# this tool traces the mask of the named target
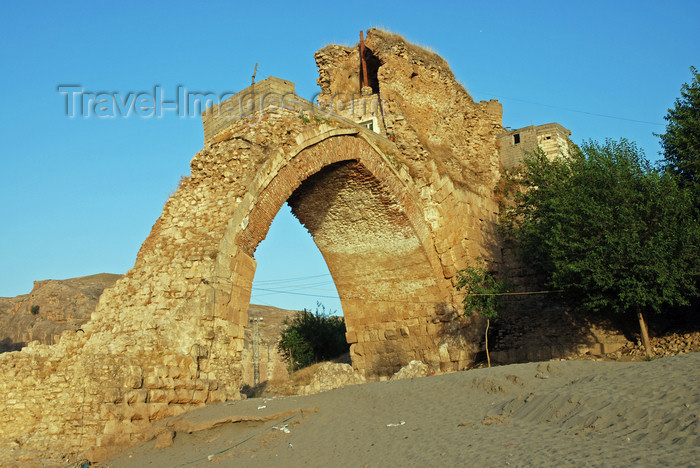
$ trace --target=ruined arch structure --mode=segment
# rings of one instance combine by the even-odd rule
[[[241,94],[287,96],[275,105],[263,102],[246,116],[233,109],[214,108],[204,115],[205,147],[191,161],[191,177],[184,178],[142,246],[133,269],[110,290],[105,291],[91,320],[78,333],[66,332],[56,346],[32,344],[20,352],[0,355],[0,390],[6,398],[0,404],[0,454],[9,454],[13,443],[54,454],[77,453],[98,459],[105,450],[152,436],[152,422],[210,402],[239,398],[242,349],[257,247],[285,200],[313,237],[329,267],[339,293],[346,318],[353,366],[370,379],[385,378],[413,359],[423,360],[435,371],[459,370],[474,360],[482,329],[478,316],[467,320],[458,314],[459,297],[453,289],[455,272],[479,256],[497,264],[501,260],[493,228],[498,210],[493,191],[499,172],[497,136],[501,129],[501,107],[497,102],[474,102],[452,74],[444,60],[393,35],[371,29],[365,42],[374,62],[378,85],[363,96],[357,78],[358,49],[331,45],[317,53],[321,109],[293,95],[293,84],[271,77]],[[373,99],[381,104],[361,111],[328,107],[338,95]],[[374,122],[372,131],[357,122]]]

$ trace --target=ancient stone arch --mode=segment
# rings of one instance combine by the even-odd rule
[[[377,95],[362,95],[359,83],[349,79],[358,69],[359,52],[353,48],[330,46],[316,53],[322,92],[318,102],[332,105],[335,93],[378,101],[380,105],[338,114],[334,108],[320,108],[294,95],[294,84],[271,77],[240,93],[258,100],[249,114],[216,106],[203,115],[206,144],[191,162],[191,173],[171,196],[139,252],[134,267],[111,289],[105,291],[91,320],[78,333],[66,332],[53,347],[32,343],[22,351],[0,355],[0,421],[0,454],[6,454],[13,443],[43,452],[89,454],[93,459],[109,448],[150,438],[153,422],[210,402],[240,398],[241,355],[255,264],[254,253],[281,205],[288,200],[295,214],[313,236],[333,275],[345,312],[354,367],[369,378],[385,378],[414,358],[422,360],[435,371],[461,369],[474,360],[483,327],[477,316],[467,320],[455,312],[460,298],[453,289],[456,271],[478,256],[497,264],[501,255],[493,228],[498,209],[493,189],[500,172],[497,137],[501,129],[501,107],[497,102],[474,102],[441,58],[388,33],[371,30],[366,42],[377,62]]]
[[[327,263],[339,293],[345,314],[354,366],[369,377],[389,375],[413,359],[431,360],[428,353],[437,353],[438,342],[428,335],[426,326],[437,314],[450,310],[453,300],[450,282],[445,280],[429,229],[418,206],[417,191],[410,178],[404,177],[391,165],[390,161],[372,141],[367,131],[356,128],[337,128],[330,130],[324,125],[285,154],[279,162],[269,160],[252,185],[260,190],[249,192],[240,209],[241,223],[229,223],[225,237],[233,239],[228,245],[234,246],[238,256],[252,258],[256,247],[266,234],[272,220],[284,202],[289,201],[293,212],[310,231]],[[247,303],[237,304],[229,303],[228,307],[241,311],[247,310]]]

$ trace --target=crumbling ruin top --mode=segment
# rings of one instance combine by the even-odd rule
[[[410,160],[424,161],[429,157],[434,161],[440,173],[448,175],[454,182],[464,185],[474,192],[491,191],[500,175],[500,165],[496,146],[490,146],[502,128],[502,109],[499,101],[475,102],[462,85],[457,82],[446,61],[438,55],[408,42],[400,36],[376,29],[370,29],[365,40],[365,50],[370,86],[380,102],[380,122],[387,134],[393,135],[402,155]],[[331,45],[316,52],[315,57],[319,72],[318,84],[322,88],[318,99],[320,106],[328,106],[337,112],[348,98],[355,99],[362,93],[359,48]],[[414,177],[422,177],[421,170],[418,166],[412,168]]]
[[[409,42],[402,36],[379,29],[373,28],[367,31],[365,58],[367,62],[370,85],[376,93],[378,85],[377,75],[379,67],[385,64],[387,58],[392,57],[408,58],[414,66],[432,70],[448,79],[454,80],[454,76],[446,60],[434,52]],[[354,71],[327,66],[343,62],[349,58],[359,65],[359,50],[357,46],[350,47],[331,44],[314,53],[319,71],[317,82],[321,88],[322,94],[343,92],[348,93],[361,93],[362,71],[361,66],[356,66]],[[468,92],[462,87],[465,93],[469,96]]]

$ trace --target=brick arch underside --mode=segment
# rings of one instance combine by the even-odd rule
[[[328,265],[340,297],[347,325],[353,366],[369,377],[391,374],[415,358],[426,362],[438,360],[436,346],[428,331],[428,325],[445,307],[449,294],[437,259],[428,228],[416,203],[398,177],[374,148],[361,137],[344,135],[328,138],[301,151],[284,166],[261,192],[250,214],[248,225],[239,235],[236,244],[252,257],[259,243],[266,235],[273,218],[287,200],[294,214],[309,231]]]

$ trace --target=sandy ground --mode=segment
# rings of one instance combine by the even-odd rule
[[[700,352],[646,362],[555,361],[504,366],[415,379],[358,385],[310,396],[258,399],[213,405],[176,418],[181,426],[209,426],[224,418],[273,418],[266,421],[231,422],[190,433],[180,429],[170,447],[155,449],[155,440],[133,448],[105,464],[110,467],[179,467],[419,466],[700,466]]]

